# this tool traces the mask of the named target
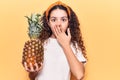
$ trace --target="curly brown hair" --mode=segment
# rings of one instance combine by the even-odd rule
[[[68,27],[70,28],[71,36],[71,41],[77,52],[77,49],[81,50],[83,55],[84,55],[85,58],[86,56],[86,51],[83,40],[82,39],[82,35],[79,25],[80,27],[80,24],[77,16],[73,10],[68,6],[68,7],[70,11],[70,16],[68,15],[69,23]],[[52,34],[52,32],[48,24],[48,21],[50,17],[50,13],[54,10],[56,9],[60,9],[65,10],[67,14],[68,14],[67,8],[62,5],[56,5],[52,7],[49,12],[48,16],[46,16],[46,11],[45,11],[41,20],[43,24],[44,27],[43,28],[41,32],[41,34],[39,38],[44,44],[45,40],[47,40]]]

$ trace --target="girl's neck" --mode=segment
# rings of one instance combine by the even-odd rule
[[[53,34],[49,37],[51,38],[55,38],[56,39],[55,35]]]

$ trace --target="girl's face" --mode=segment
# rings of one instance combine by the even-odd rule
[[[61,9],[56,9],[52,11],[50,15],[50,17],[48,23],[51,29],[53,34],[51,35],[55,37],[54,34],[54,27],[57,27],[55,26],[60,27],[61,30],[65,32],[66,32],[68,25],[68,17],[66,11],[65,11]]]

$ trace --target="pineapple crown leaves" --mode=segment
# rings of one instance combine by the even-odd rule
[[[31,40],[32,39],[37,39],[39,37],[43,27],[41,20],[40,22],[41,18],[41,14],[31,14],[31,16],[30,17],[26,16],[25,17],[27,18],[29,26],[28,29],[28,34]]]

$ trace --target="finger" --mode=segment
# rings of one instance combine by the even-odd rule
[[[32,63],[30,63],[30,71],[34,71],[34,69],[32,65]]]
[[[43,68],[43,63],[41,61],[41,68]]]
[[[28,71],[29,70],[27,66],[27,64],[28,63],[24,62],[25,71],[26,69]]]
[[[61,32],[60,31],[59,26],[56,26],[55,28],[57,35]]]
[[[39,71],[43,68],[43,63],[41,63],[41,68],[40,66]]]
[[[70,28],[68,28],[67,31],[69,37],[71,37]]]
[[[60,29],[59,26],[56,26],[55,29],[56,29],[56,33],[59,34],[60,33]]]
[[[56,27],[56,26],[52,29],[54,29],[54,33],[56,37],[58,37],[58,33]]]
[[[57,27],[60,34],[62,31],[61,25],[60,25]]]
[[[39,64],[35,63],[36,71],[38,71],[38,65]]]
[[[43,66],[42,67],[42,62],[40,68],[37,63],[35,63],[36,69],[37,72],[41,70]]]

